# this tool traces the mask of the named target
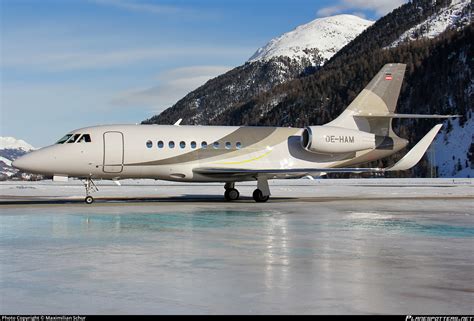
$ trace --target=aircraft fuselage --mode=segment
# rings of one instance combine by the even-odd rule
[[[206,182],[217,179],[193,172],[193,168],[211,167],[215,168],[274,169],[288,169],[318,167],[327,168],[359,163],[359,159],[371,152],[371,158],[376,159],[387,156],[405,147],[404,141],[394,144],[392,149],[370,150],[339,154],[320,154],[308,151],[301,144],[302,128],[266,127],[201,126],[147,125],[106,125],[79,129],[70,132],[71,138],[66,142],[49,146],[28,155],[17,161],[15,166],[28,168],[30,172],[48,175],[110,179],[139,178],[150,178],[164,180]],[[270,178],[286,178],[302,176],[291,174],[281,174]],[[90,135],[90,143],[80,139],[81,135]],[[345,139],[342,143],[351,144],[351,139]],[[235,181],[233,177],[218,181]],[[74,142],[74,135],[79,135]]]

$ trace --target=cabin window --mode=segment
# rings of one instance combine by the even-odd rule
[[[220,145],[221,144],[217,141],[213,143],[213,145],[214,149],[218,149]]]
[[[68,140],[72,135],[73,134],[68,134],[66,135],[59,140],[58,140],[56,144],[62,144]]]
[[[85,143],[83,142],[87,143],[91,142],[91,139],[89,134],[83,134],[79,139],[77,142],[80,143]]]
[[[73,143],[78,139],[81,134],[75,134],[66,142],[69,143]]]
[[[226,142],[225,144],[225,148],[227,149],[231,149],[231,143],[230,142]]]
[[[164,147],[164,142],[160,140],[159,142],[158,140],[157,147],[161,149],[162,148]]]
[[[195,149],[197,145],[195,141],[192,141],[190,144],[192,149]]]
[[[241,149],[242,145],[241,142],[236,142],[235,146],[236,146],[237,149]]]
[[[152,148],[153,144],[151,140],[148,140],[146,143],[147,148]]]
[[[168,145],[170,149],[171,148],[174,148],[175,146],[175,145],[174,141],[170,141]]]
[[[186,143],[183,141],[181,141],[180,144],[180,148],[183,149],[186,147]]]
[[[207,143],[208,142],[204,141],[201,143],[201,147],[204,149],[208,148],[207,147]]]

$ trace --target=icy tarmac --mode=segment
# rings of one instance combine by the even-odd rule
[[[231,203],[222,201],[222,185],[131,182],[122,186],[101,183],[97,202],[90,206],[81,203],[82,188],[75,182],[63,184],[12,182],[0,184],[0,314],[65,314],[127,314],[291,314],[377,313],[400,314],[474,314],[474,185],[472,180],[366,180],[279,181],[272,184],[273,200],[257,205],[250,197],[254,184],[237,185],[245,199]]]

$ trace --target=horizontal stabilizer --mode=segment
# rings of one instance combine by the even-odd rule
[[[421,159],[439,131],[443,124],[438,124],[431,129],[405,156],[394,165],[386,169],[386,171],[390,171],[405,170],[409,169],[416,165]]]
[[[427,119],[431,118],[434,119],[449,118],[453,118],[462,117],[462,115],[444,115],[430,114],[432,115],[424,114],[404,114],[392,113],[388,113],[386,114],[359,114],[352,116],[354,117],[375,118],[412,118],[410,119],[421,118]]]

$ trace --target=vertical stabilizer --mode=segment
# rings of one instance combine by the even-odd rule
[[[386,64],[346,109],[351,110],[358,114],[381,114],[394,113],[399,95],[404,76],[406,65],[404,64]]]
[[[395,112],[396,107],[406,67],[405,64],[392,63],[384,65],[374,78],[370,82],[359,94],[339,117],[326,125],[360,130],[384,136],[396,136],[393,132],[391,126],[392,118],[385,118],[357,117],[360,116],[380,116],[390,114]]]

